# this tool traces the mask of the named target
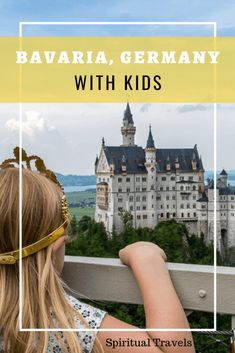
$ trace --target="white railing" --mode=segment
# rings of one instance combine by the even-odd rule
[[[63,277],[66,283],[75,291],[81,293],[81,297],[97,300],[137,304],[141,304],[142,302],[139,290],[131,270],[126,266],[121,263],[119,259],[70,256],[66,256]],[[169,272],[184,309],[188,311],[195,311],[214,312],[214,266],[168,263]],[[229,314],[232,318],[232,328],[235,328],[235,268],[229,267],[217,267],[217,313]]]

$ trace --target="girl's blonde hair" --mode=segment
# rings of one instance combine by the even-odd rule
[[[23,328],[75,328],[75,319],[78,318],[85,323],[83,318],[69,303],[64,294],[64,284],[55,269],[53,263],[52,245],[22,260],[22,277],[23,307],[22,324]],[[55,183],[38,173],[23,168],[22,175],[22,247],[27,246],[44,237],[57,228],[63,223],[61,211],[61,190]],[[46,353],[48,348],[49,332],[19,332],[19,271],[18,264],[13,265],[0,265],[0,337],[3,337],[4,353]],[[0,170],[0,254],[19,249],[19,169],[15,168]],[[57,339],[64,352],[82,352],[76,332],[63,332],[64,339],[59,334],[55,333]]]

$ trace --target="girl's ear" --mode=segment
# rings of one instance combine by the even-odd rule
[[[56,253],[65,243],[67,239],[67,236],[62,236],[54,242],[53,247],[53,253]]]
[[[65,243],[68,237],[69,236],[65,235],[57,239],[53,245],[52,251],[53,257],[53,263],[58,273],[61,273],[63,269],[64,263],[65,247]]]

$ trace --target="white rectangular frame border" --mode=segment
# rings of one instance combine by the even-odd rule
[[[22,149],[22,104],[20,101],[19,106],[19,128],[20,166],[19,189],[19,244],[20,259],[19,260],[19,332],[55,332],[59,331],[70,332],[97,332],[101,331],[106,332],[137,332],[141,331],[162,332],[206,332],[210,331],[213,332],[217,330],[217,273],[216,269],[217,259],[217,218],[216,207],[217,203],[216,196],[216,188],[214,188],[214,265],[213,263],[214,269],[213,283],[214,291],[214,329],[134,329],[65,329],[61,328],[55,329],[39,329],[29,328],[27,329],[22,327],[22,249]],[[213,38],[217,36],[217,22],[137,22],[62,22],[37,22],[19,21],[19,37],[23,37],[23,26],[28,25],[103,25],[170,25],[179,25],[183,26],[188,25],[193,25],[197,26],[202,25],[209,25],[213,26]],[[214,180],[216,180],[217,160],[217,103],[213,103],[213,120],[214,156]]]

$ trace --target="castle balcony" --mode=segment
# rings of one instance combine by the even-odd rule
[[[182,194],[188,195],[192,193],[192,190],[187,190],[183,189],[185,190],[179,190],[180,192],[180,194],[184,195]]]
[[[78,297],[94,300],[100,300],[109,302],[142,304],[141,296],[134,277],[130,268],[122,264],[120,260],[116,258],[101,258],[87,257],[65,256],[65,266],[63,272],[63,278],[70,287],[78,293],[83,293]],[[178,263],[167,263],[171,278],[184,308],[187,313],[194,311],[200,311],[214,313],[215,303],[218,313],[231,315],[231,328],[235,328],[235,268],[229,267],[217,267],[216,271],[217,275],[217,298],[214,304],[214,267],[210,266]]]

